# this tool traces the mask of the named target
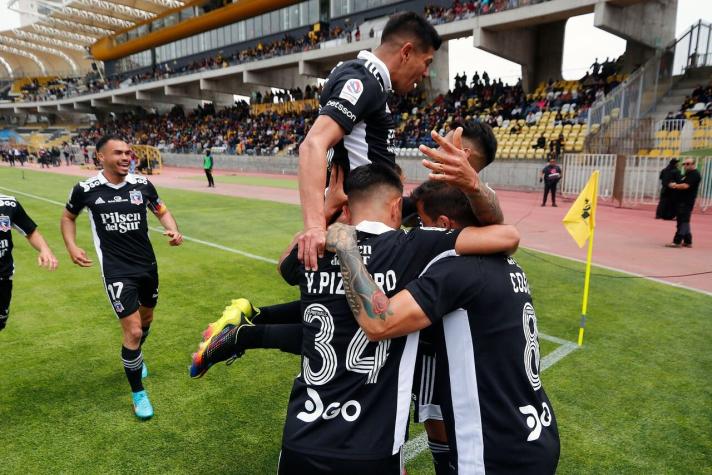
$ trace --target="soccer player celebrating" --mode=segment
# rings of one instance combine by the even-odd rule
[[[142,383],[142,377],[146,375],[141,348],[148,335],[158,297],[158,274],[156,260],[148,234],[147,208],[156,216],[165,230],[170,246],[178,246],[184,241],[174,218],[159,198],[155,188],[146,178],[128,173],[131,156],[130,146],[119,136],[104,136],[96,143],[97,157],[103,165],[103,171],[93,177],[79,183],[72,190],[61,220],[61,228],[66,247],[73,262],[82,267],[92,266],[92,261],[76,243],[76,218],[83,208],[88,208],[94,242],[108,297],[120,322],[123,334],[121,355],[126,375],[131,387],[134,411],[138,418],[147,419],[153,416],[153,409]]]
[[[385,341],[406,335],[410,338],[420,330],[435,323],[436,385],[440,399],[440,407],[447,431],[451,467],[461,474],[508,473],[554,474],[558,461],[560,448],[558,430],[551,404],[543,388],[539,373],[539,347],[537,323],[526,275],[514,259],[503,255],[471,256],[440,255],[430,263],[420,278],[407,284],[405,289],[389,299],[369,275],[359,252],[356,229],[337,222],[329,228],[326,250],[335,251],[341,267],[345,293],[357,322],[371,341]],[[469,208],[465,205],[453,210],[451,216],[469,214]],[[423,214],[423,222],[433,223],[437,216]]]
[[[39,266],[45,267],[51,271],[57,268],[58,262],[34,222],[27,214],[19,202],[13,196],[0,195],[0,330],[4,329],[7,323],[12,295],[12,280],[15,268],[12,254],[13,244],[11,231],[13,227],[24,235],[32,247],[38,251],[37,262]]]
[[[396,127],[387,104],[388,93],[392,90],[400,94],[406,94],[414,89],[416,83],[426,77],[435,52],[440,46],[442,41],[435,29],[421,16],[412,12],[404,12],[392,16],[384,27],[380,44],[373,52],[361,51],[356,59],[339,64],[330,72],[321,95],[319,116],[300,146],[298,175],[304,230],[298,241],[299,259],[304,262],[307,269],[316,270],[317,258],[322,255],[327,225],[346,202],[341,185],[349,171],[359,166],[373,162],[395,166],[395,157],[391,142]],[[332,165],[329,177],[330,185],[324,197],[328,160]]]

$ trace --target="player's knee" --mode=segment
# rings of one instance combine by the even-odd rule
[[[135,325],[125,329],[124,334],[127,343],[134,345],[138,344],[143,334],[142,329],[140,325]]]

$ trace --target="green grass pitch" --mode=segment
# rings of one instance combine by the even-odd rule
[[[159,233],[150,233],[159,260],[161,295],[151,336],[143,349],[151,375],[145,382],[157,414],[152,420],[141,423],[131,413],[129,390],[119,358],[120,332],[101,284],[98,266],[81,270],[69,261],[58,229],[61,206],[16,193],[60,259],[60,268],[52,274],[36,267],[35,254],[19,234],[15,234],[16,279],[10,320],[0,339],[0,473],[275,473],[285,410],[292,379],[299,373],[299,358],[274,351],[252,351],[229,367],[218,365],[201,380],[188,379],[187,366],[205,325],[216,317],[232,297],[247,296],[258,306],[297,298],[297,291],[280,282],[273,265],[192,242],[171,249]],[[712,297],[639,279],[593,276],[585,347],[570,354],[543,373],[543,381],[557,415],[562,443],[559,473],[712,473],[712,352],[708,346],[712,328]],[[161,188],[161,196],[175,215],[185,235],[274,259],[300,227],[299,207]],[[541,333],[572,341],[576,339],[583,277],[581,264],[521,250],[516,256],[528,273]],[[1,168],[0,186],[63,202],[76,178],[33,172]],[[423,452],[407,465],[410,475],[433,473],[428,454]],[[95,257],[86,216],[78,220],[79,243]],[[542,358],[558,346],[542,340]],[[593,272],[620,276],[600,269]]]

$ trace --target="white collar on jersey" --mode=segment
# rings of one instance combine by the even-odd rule
[[[368,221],[364,220],[359,223],[356,227],[356,230],[364,232],[375,235],[379,235],[394,230],[394,229],[381,222]]]
[[[390,73],[386,66],[376,55],[371,52],[366,50],[361,50],[358,55],[358,59],[363,59],[369,61],[373,64],[383,80],[386,91],[390,91],[392,88]]]
[[[127,174],[124,181],[119,184],[114,184],[108,181],[108,179],[104,176],[103,171],[100,171],[96,177],[100,183],[108,186],[115,189],[119,189],[125,185],[125,183],[134,184],[136,183],[135,175],[131,174]]]

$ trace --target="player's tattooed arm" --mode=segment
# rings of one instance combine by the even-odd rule
[[[477,190],[466,194],[472,210],[481,226],[482,225],[499,224],[503,223],[504,217],[496,193],[486,184],[479,182]]]
[[[357,246],[356,231],[354,227],[335,222],[329,229],[327,234],[326,245],[327,250],[335,252],[338,257],[347,300],[357,321],[367,318],[384,320],[392,313],[389,308],[389,299],[375,283],[365,267]]]

